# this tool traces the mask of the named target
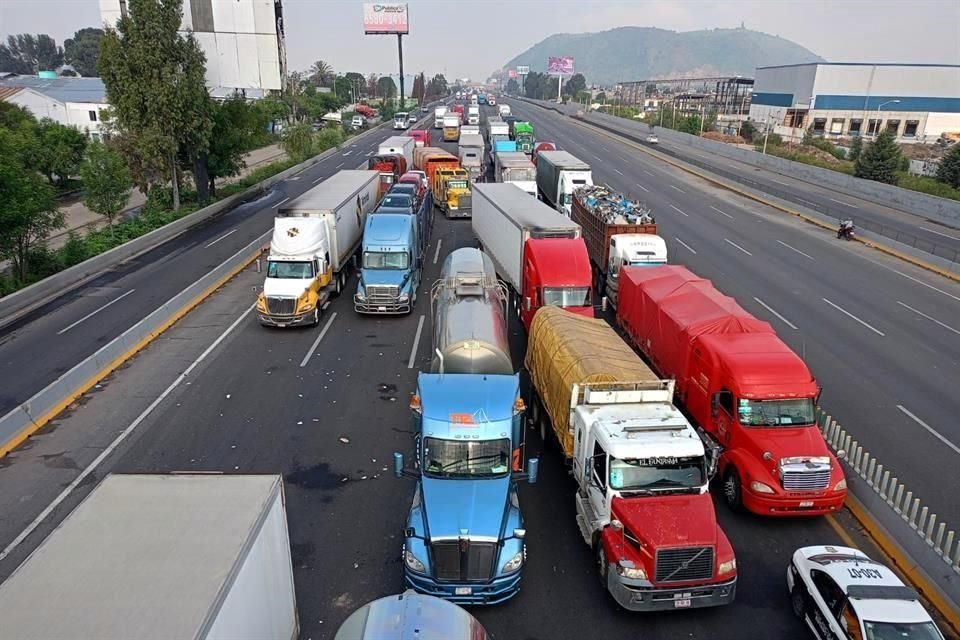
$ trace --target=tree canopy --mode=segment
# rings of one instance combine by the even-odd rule
[[[82,77],[94,77],[98,75],[97,65],[99,60],[100,42],[103,36],[103,30],[98,28],[85,28],[77,31],[72,38],[65,40],[63,48],[65,62],[73,67]]]
[[[63,64],[64,58],[64,52],[48,34],[33,35],[29,34],[8,35],[6,44],[0,44],[0,71],[6,71],[24,75],[35,75],[43,70],[55,70]]]
[[[898,172],[901,164],[902,154],[895,141],[894,133],[888,129],[884,129],[877,137],[875,141],[863,148],[854,165],[854,176],[889,184],[896,184],[898,180]]]
[[[377,92],[380,97],[387,98],[394,98],[397,94],[397,85],[391,77],[387,76],[381,76],[377,82]]]

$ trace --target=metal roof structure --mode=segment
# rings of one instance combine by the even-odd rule
[[[0,78],[0,90],[6,87],[29,88],[56,101],[61,102],[103,104],[107,103],[105,86],[100,78],[86,78],[60,77],[52,79],[20,75]]]

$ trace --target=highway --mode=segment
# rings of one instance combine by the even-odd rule
[[[353,169],[378,149],[379,142],[394,134],[390,129],[381,129],[357,141],[349,140],[341,150],[279,184],[256,200],[248,202],[71,291],[49,304],[0,330],[0,361],[5,370],[18,372],[17,376],[9,376],[0,390],[0,416],[28,399],[76,364],[125,331],[216,266],[271,228],[273,213],[279,205],[309,189],[319,180],[331,175],[341,168]]]
[[[448,251],[475,244],[469,221],[438,218],[426,257],[422,291],[413,314],[405,317],[357,317],[349,295],[333,300],[317,329],[271,330],[259,326],[250,310],[261,276],[248,267],[67,413],[0,462],[0,579],[5,578],[107,473],[203,472],[284,474],[302,638],[331,638],[338,624],[360,603],[402,590],[401,531],[413,488],[411,481],[392,478],[391,452],[412,449],[412,425],[407,403],[419,368],[430,361],[432,328],[427,294]],[[521,505],[527,519],[529,558],[520,595],[505,605],[471,610],[496,638],[585,638],[641,635],[651,639],[808,638],[808,631],[791,615],[783,575],[790,553],[801,545],[852,541],[874,554],[846,512],[830,518],[778,520],[731,514],[717,499],[717,513],[737,552],[740,574],[736,603],[726,608],[648,615],[631,614],[617,609],[597,579],[592,553],[581,541],[574,520],[574,485],[555,450],[542,456],[540,483],[521,486]],[[914,278],[919,276],[849,244],[836,249],[813,230],[702,187],[595,136],[530,111],[542,139],[549,136],[593,165],[603,181],[641,184],[667,232],[674,258],[712,279],[764,318],[752,300],[754,295],[800,328],[776,326],[794,347],[818,356],[813,368],[821,378],[834,360],[853,362],[831,375],[848,375],[850,384],[872,389],[867,372],[851,373],[879,336],[814,297],[817,293],[858,314],[877,313],[877,308],[860,308],[862,295],[840,296],[845,280],[825,284],[820,268],[875,266],[898,297],[896,269]],[[955,472],[955,458],[941,460],[919,430],[904,424],[931,468],[942,463],[941,479]],[[835,391],[825,379],[825,405],[846,399],[854,412],[874,398],[856,400],[854,390]],[[819,341],[821,323],[850,343],[834,356]],[[514,362],[522,363],[524,334],[516,320],[511,328]],[[906,314],[898,320],[865,316],[892,335],[908,323]],[[814,258],[777,258],[777,238]],[[273,199],[249,214],[269,224]],[[888,360],[896,364],[922,338],[913,338]],[[901,300],[914,305],[933,304],[917,293]],[[924,340],[936,341],[934,328],[919,324]],[[528,430],[533,451],[541,449],[535,429]],[[948,352],[950,339],[930,343]],[[622,152],[630,161],[613,161]],[[794,277],[777,281],[786,270]]]

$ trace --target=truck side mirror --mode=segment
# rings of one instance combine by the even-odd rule
[[[524,300],[524,310],[528,312],[531,310],[532,306],[532,302],[530,297],[525,295]]]
[[[608,297],[604,295],[601,299],[601,311],[606,312],[608,308]]]
[[[403,474],[404,464],[404,455],[399,452],[394,452],[393,456],[394,458],[394,474],[396,478],[401,478]]]
[[[518,539],[522,539],[525,538],[526,532],[526,530],[522,528],[517,528],[513,530],[513,537]]]
[[[539,463],[539,458],[531,458],[528,462],[528,482],[531,484],[536,484],[538,479]]]

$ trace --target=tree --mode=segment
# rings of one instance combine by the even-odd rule
[[[63,64],[64,52],[49,35],[41,34],[35,36],[31,34],[19,34],[9,35],[6,44],[0,44],[0,71],[8,71],[23,75],[35,75],[42,70],[54,70]]]
[[[73,38],[64,41],[64,60],[69,64],[82,76],[94,78],[97,74],[97,65],[99,60],[100,42],[103,36],[103,30],[98,28],[84,28],[76,32]]]
[[[524,90],[526,97],[533,99],[545,99],[548,94],[552,96],[555,95],[555,84],[550,77],[545,74],[537,72],[531,72],[526,77],[524,84]],[[550,91],[551,87],[553,90],[552,94]]]
[[[23,125],[32,126],[35,121],[28,108],[23,106],[14,104],[0,100],[0,128],[12,129],[17,129]]]
[[[605,92],[599,92],[596,97],[596,101],[601,104],[605,104],[606,102],[606,96]]]
[[[854,176],[889,184],[896,184],[898,179],[897,173],[901,163],[902,153],[897,145],[892,131],[884,130],[879,135],[874,142],[870,144],[861,152],[854,165]]]
[[[586,83],[584,74],[576,73],[567,81],[563,88],[563,92],[572,96],[576,96],[580,92],[586,90]]]
[[[367,90],[368,96],[375,97],[379,95],[378,89],[379,81],[379,77],[375,74],[371,73],[366,79],[367,85]]]
[[[207,157],[209,190],[211,195],[215,195],[216,179],[236,175],[246,166],[244,156],[255,144],[258,134],[266,129],[269,116],[268,112],[260,109],[258,105],[249,104],[242,96],[237,95],[213,106],[212,114],[213,124],[210,146]]]
[[[350,81],[346,77],[341,75],[336,78],[334,82],[334,96],[343,104],[354,102],[354,92]]]
[[[379,78],[377,85],[377,91],[380,96],[384,98],[394,98],[397,94],[397,88],[396,84],[392,78],[388,76],[384,76]]]
[[[29,272],[28,258],[31,250],[39,243],[43,243],[52,231],[64,227],[64,214],[57,209],[52,187],[36,172],[26,166],[21,160],[36,150],[36,139],[21,132],[0,129],[0,257],[12,260],[15,274],[18,280],[25,281]]]
[[[519,85],[515,78],[510,78],[507,83],[505,90],[507,94],[512,95],[517,95],[519,92]]]
[[[211,130],[210,101],[204,82],[205,58],[194,36],[181,37],[178,32],[182,19],[182,0],[128,0],[128,12],[118,20],[116,28],[108,28],[102,39],[99,67],[120,135],[129,135],[136,144],[135,150],[151,165],[164,171],[171,184],[174,211],[180,208],[178,154],[185,152],[196,158],[207,150]],[[197,179],[198,186],[206,184],[205,180]]]
[[[333,87],[335,76],[332,65],[323,60],[318,60],[311,65],[308,74],[308,81],[318,87]]]
[[[937,180],[942,182],[956,189],[960,189],[960,144],[954,144],[953,147],[942,159],[936,175]]]
[[[107,218],[112,234],[115,218],[129,201],[132,184],[131,174],[122,156],[99,142],[93,142],[89,148],[81,169],[84,191],[83,203],[91,210]]]
[[[52,184],[55,180],[62,186],[69,177],[77,175],[84,158],[88,140],[86,136],[77,129],[71,126],[66,126],[44,117],[37,125],[35,131],[38,143],[35,155],[34,165]]]
[[[307,124],[296,124],[284,129],[280,144],[289,157],[299,162],[305,160],[314,154],[316,142],[314,132],[311,126]]]
[[[427,96],[430,98],[438,98],[446,96],[449,90],[448,83],[444,75],[439,73],[438,73],[429,81],[427,88]]]
[[[740,130],[740,136],[745,140],[749,142],[753,140],[754,137],[757,133],[757,129],[753,122],[749,120],[745,120],[741,125]]]

